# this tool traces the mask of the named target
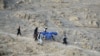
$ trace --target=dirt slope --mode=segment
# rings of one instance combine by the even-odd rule
[[[51,41],[44,41],[44,45],[42,46],[37,44],[37,42],[35,42],[33,38],[25,37],[15,36],[17,35],[5,33],[0,33],[0,56],[100,56],[99,52],[91,50],[86,50],[77,46],[73,45],[63,45],[62,43]]]
[[[22,56],[28,55],[33,56],[36,54],[38,56],[42,55],[43,56],[47,56],[51,55],[52,56],[56,55],[61,56],[63,55],[68,56],[74,55],[79,56],[77,55],[90,56],[100,56],[98,53],[99,51],[100,53],[100,1],[98,0],[0,0],[0,32],[2,33],[0,37],[1,44],[0,45],[1,46],[0,51],[2,48],[2,42],[3,42],[4,48],[3,50],[5,51],[9,53],[9,51],[10,50],[12,51],[10,52],[12,56],[16,55],[19,56],[24,55]],[[48,43],[44,42],[45,44],[43,47],[36,44],[32,38],[33,34],[33,31],[35,27],[39,26],[39,31],[43,31],[45,27],[48,27],[48,31],[54,31],[58,32],[58,35],[55,37],[56,41],[56,42],[49,41],[51,42]],[[60,44],[62,41],[63,35],[63,31],[65,31],[68,39],[67,40],[69,44],[68,46],[63,46],[65,45]],[[18,37],[16,36],[18,24],[19,25],[21,26],[22,36],[24,37]],[[56,46],[58,47],[57,50],[52,50],[56,48]],[[36,49],[37,47],[41,48],[40,49]],[[29,46],[29,49],[27,50],[28,47],[26,46]],[[21,52],[18,54],[19,50]],[[5,50],[8,49],[10,49],[7,51]],[[7,40],[7,44],[5,43]],[[35,49],[37,50],[35,51],[33,50]],[[52,46],[52,49],[48,49],[51,48]],[[4,39],[6,41],[3,41]],[[76,52],[74,51],[75,49],[76,51]],[[38,52],[39,50],[41,52]],[[23,50],[21,49],[24,48]],[[57,43],[58,41],[59,43]],[[11,47],[10,45],[11,43]],[[14,49],[14,53],[13,51]],[[35,52],[35,54],[33,53]],[[36,53],[40,53],[38,54]],[[35,45],[32,45],[33,44]],[[76,48],[77,47],[79,48]],[[46,50],[47,49],[49,50]],[[77,54],[78,53],[80,54]]]

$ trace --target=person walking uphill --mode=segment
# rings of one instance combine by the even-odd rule
[[[17,30],[17,36],[20,35],[21,37],[21,34],[20,25]]]
[[[38,32],[38,28],[37,26],[34,30],[34,34],[35,42],[37,40]]]
[[[39,45],[43,45],[43,35],[40,33],[39,32],[37,39],[38,39],[38,43]]]
[[[64,32],[63,44],[67,44],[67,39],[66,32]]]
[[[63,44],[67,44],[67,38],[65,36],[63,39]]]

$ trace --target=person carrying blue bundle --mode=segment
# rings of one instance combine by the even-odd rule
[[[35,42],[37,40],[38,32],[38,28],[37,26],[34,30],[34,34]]]
[[[39,45],[43,45],[43,35],[40,33],[39,32],[37,39],[38,39],[38,43]]]
[[[46,40],[51,40],[51,39],[55,40],[54,37],[56,34],[57,36],[57,32],[47,32],[47,28],[44,28],[46,29],[42,32],[39,33],[42,34]]]
[[[57,34],[57,32],[50,32],[52,39],[55,41],[54,35],[55,37]]]
[[[45,28],[44,32],[47,32],[47,29],[49,28]]]

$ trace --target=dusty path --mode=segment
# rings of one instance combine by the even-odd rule
[[[88,55],[93,56],[93,55],[96,56],[100,56],[99,52],[91,50],[87,50],[74,45],[64,45],[60,43],[52,41],[44,41],[44,45],[43,46],[39,45],[38,45],[36,41],[34,41],[34,40],[30,35],[31,38],[26,37],[16,36],[15,34],[11,34],[3,32],[0,32],[0,37],[1,35],[0,40],[1,38],[0,42],[2,42],[4,41],[4,43],[1,43],[0,46],[0,47],[3,46],[2,49],[2,51],[4,47],[5,49],[6,47],[8,54],[4,54],[7,56],[12,56],[10,55],[19,56],[67,56],[65,55],[74,56],[74,55],[81,56],[90,56]],[[4,46],[9,46],[7,47]],[[1,52],[1,47],[0,50]]]

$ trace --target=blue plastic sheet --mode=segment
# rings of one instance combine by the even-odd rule
[[[53,34],[54,35],[57,35],[57,32],[40,32],[40,34],[44,35],[47,40],[52,39]]]

